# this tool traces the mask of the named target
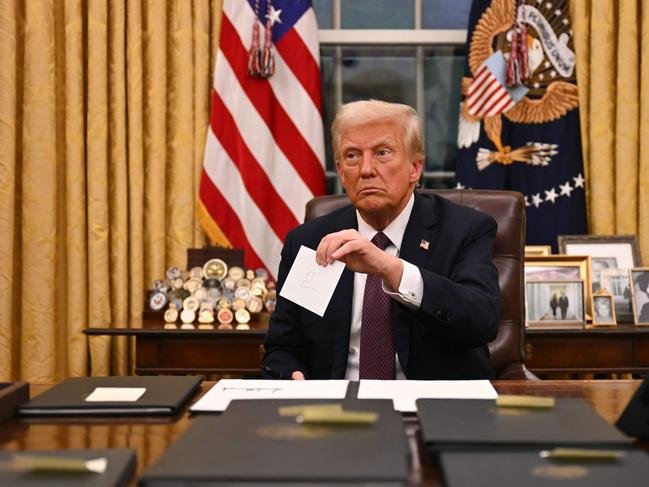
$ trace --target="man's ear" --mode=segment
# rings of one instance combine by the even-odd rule
[[[423,172],[423,160],[414,160],[416,161],[412,161],[410,180],[411,183],[417,183],[420,179]]]

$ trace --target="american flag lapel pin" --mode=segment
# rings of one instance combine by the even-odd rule
[[[423,250],[428,250],[429,248],[429,242],[426,240],[422,239],[420,242],[420,248],[425,249]]]

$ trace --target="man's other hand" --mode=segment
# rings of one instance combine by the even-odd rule
[[[305,380],[305,378],[304,374],[300,371],[294,371],[292,374],[292,380]]]

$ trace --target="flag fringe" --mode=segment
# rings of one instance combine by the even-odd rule
[[[202,201],[198,198],[196,205],[196,211],[199,222],[210,240],[211,244],[228,248],[233,248],[231,243],[224,233],[205,207]]]

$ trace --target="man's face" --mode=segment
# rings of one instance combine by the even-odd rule
[[[422,170],[422,161],[414,161],[410,158],[404,141],[402,128],[393,121],[383,120],[349,128],[341,134],[339,154],[336,163],[341,182],[354,206],[365,216],[386,215],[388,223],[395,218],[406,205],[416,182],[419,178]]]

